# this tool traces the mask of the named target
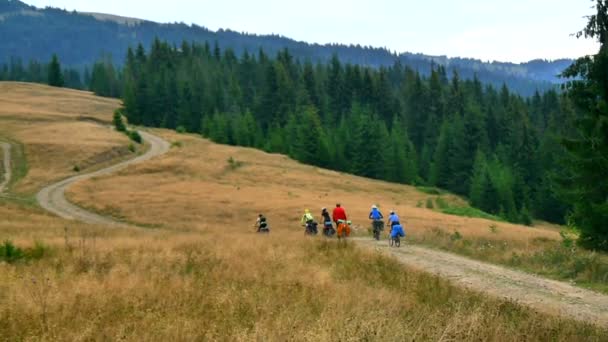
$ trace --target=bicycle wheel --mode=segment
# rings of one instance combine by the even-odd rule
[[[394,244],[394,240],[391,235],[390,237],[389,235],[389,245],[391,248]]]
[[[395,239],[395,245],[396,247],[400,247],[400,238],[398,235]]]

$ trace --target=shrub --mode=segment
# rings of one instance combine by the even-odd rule
[[[433,209],[434,208],[433,201],[431,198],[427,198],[426,203],[426,208],[431,209]]]
[[[135,130],[133,131],[129,131],[128,135],[131,140],[139,144],[143,143],[142,142],[142,139],[140,134],[136,131]]]
[[[73,171],[76,172],[80,172],[81,169],[80,168],[78,165],[74,165],[73,167]]]
[[[176,130],[177,133],[186,133],[186,129],[185,127],[180,125],[180,126],[177,127]]]
[[[130,152],[134,153],[136,152],[136,148],[134,144],[132,143],[130,143],[128,148]]]
[[[449,205],[442,197],[437,197],[435,201],[436,204],[438,208],[444,210],[442,209],[446,209],[450,206]]]
[[[13,263],[22,260],[38,260],[42,258],[48,254],[49,248],[40,241],[36,241],[33,248],[29,248],[23,249],[19,247],[14,245],[11,240],[7,240],[2,244],[0,246],[0,260],[9,263]]]
[[[462,239],[463,238],[462,234],[457,231],[455,231],[450,237],[451,240],[453,241],[457,241]]]
[[[25,254],[21,248],[15,246],[10,240],[6,240],[0,247],[0,260],[5,262],[12,263],[23,258],[24,258]]]
[[[228,166],[231,170],[235,170],[243,166],[245,164],[241,161],[238,161],[231,156],[227,160],[229,165]]]
[[[126,126],[123,121],[122,118],[121,110],[119,109],[118,109],[114,112],[113,119],[113,123],[117,131],[122,132],[126,132],[127,130]]]
[[[175,147],[180,148],[184,145],[183,144],[181,141],[175,141],[171,143],[171,147]]]

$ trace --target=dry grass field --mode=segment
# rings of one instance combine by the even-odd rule
[[[298,164],[284,157],[247,149],[216,145],[198,137],[163,131],[154,132],[177,144],[167,155],[130,167],[115,175],[78,183],[68,195],[82,205],[139,224],[146,228],[116,228],[82,224],[57,218],[30,204],[0,198],[0,242],[10,240],[20,251],[19,258],[0,262],[0,340],[130,340],[220,340],[241,341],[262,340],[369,341],[446,340],[509,340],[602,341],[608,333],[605,329],[539,313],[508,301],[497,300],[454,287],[445,280],[406,268],[392,259],[349,245],[304,237],[298,219],[305,207],[317,213],[322,206],[331,207],[338,201],[342,203],[361,234],[366,234],[368,207],[378,202],[384,211],[394,207],[406,220],[409,235],[420,239],[438,228],[450,235],[457,229],[464,237],[506,240],[515,251],[536,248],[530,241],[558,241],[559,235],[554,229],[526,227],[444,215],[415,205],[429,196],[413,188],[347,176]],[[31,85],[0,83],[5,102],[0,102],[0,136],[22,144],[29,169],[27,175],[16,183],[11,191],[33,193],[45,183],[70,175],[72,165],[129,144],[120,134],[104,128],[78,120],[82,113],[108,122],[117,102],[82,93]],[[273,232],[267,236],[255,235],[252,225],[258,212],[267,214]],[[87,134],[74,133],[64,127],[75,125]]]
[[[43,185],[55,180],[75,174],[74,167],[78,166],[81,171],[129,154],[129,142],[126,137],[118,134],[94,121],[110,123],[112,111],[120,105],[117,100],[96,97],[86,92],[58,89],[46,86],[12,82],[0,82],[0,136],[21,144],[27,157],[27,166],[30,172],[11,190],[15,193],[31,195]]]

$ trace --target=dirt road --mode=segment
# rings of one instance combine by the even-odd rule
[[[389,248],[387,241],[377,241],[369,239],[357,238],[356,241],[362,246],[375,249],[379,252],[393,256],[406,265],[450,279],[453,283],[497,297],[509,299],[534,308],[545,313],[556,314],[588,322],[594,322],[603,326],[608,326],[608,296],[573,286],[566,283],[547,279],[503,267],[482,262],[445,252],[417,246],[403,245],[399,248]]]
[[[499,266],[485,263],[452,254],[418,246],[404,245],[400,248],[389,248],[386,241],[377,242],[371,239],[353,238],[361,247],[374,249],[397,258],[403,264],[450,279],[453,283],[500,298],[506,298],[534,308],[543,312],[561,315],[583,321],[596,323],[603,326],[608,326],[608,296],[572,286],[566,283],[550,280]],[[138,157],[92,173],[76,176],[46,187],[38,193],[37,198],[42,207],[64,218],[74,219],[93,224],[124,225],[114,219],[89,212],[70,203],[64,197],[65,189],[74,182],[96,176],[109,174],[132,164],[144,161],[167,152],[170,144],[160,138],[141,131],[142,138],[150,144],[149,151]],[[8,155],[5,151],[5,162]]]
[[[3,153],[3,167],[4,173],[1,177],[0,188],[0,193],[4,192],[6,187],[10,181],[12,173],[11,166],[11,145],[4,142],[0,142],[0,146],[2,147]]]
[[[88,211],[72,204],[67,201],[65,197],[65,190],[72,184],[78,181],[98,176],[106,175],[117,171],[130,165],[144,161],[163,154],[168,151],[170,146],[168,142],[154,135],[144,132],[139,132],[142,137],[150,146],[149,150],[145,153],[133,159],[128,160],[92,173],[75,176],[43,188],[36,196],[38,202],[43,208],[64,218],[77,220],[92,224],[119,225],[124,225],[124,224],[112,218],[99,215]]]

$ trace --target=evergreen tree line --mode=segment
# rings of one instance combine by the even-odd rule
[[[91,67],[86,67],[82,70],[75,68],[68,68],[62,67],[58,57],[54,54],[48,63],[42,63],[34,60],[30,61],[26,64],[19,58],[15,57],[11,58],[9,62],[4,64],[0,64],[0,81],[14,81],[47,84],[54,86],[83,90],[90,90],[101,96],[112,97],[120,97],[122,93],[123,85],[120,71],[115,68],[110,56],[104,56]]]
[[[148,53],[140,44],[136,50],[129,49],[124,69],[115,68],[110,57],[105,56],[82,73],[74,69],[62,69],[56,56],[47,64],[32,61],[26,67],[17,57],[0,67],[0,80],[28,81],[94,91],[98,96],[123,97],[126,115],[131,123],[195,132],[220,143],[260,148],[270,152],[284,153],[301,162],[368,177],[402,183],[437,186],[469,198],[471,205],[514,222],[530,223],[533,216],[562,224],[568,207],[556,194],[554,178],[560,169],[558,158],[563,152],[559,144],[560,137],[569,133],[575,113],[569,99],[554,91],[523,98],[511,92],[504,86],[498,90],[476,79],[462,81],[456,73],[449,77],[442,66],[433,67],[429,77],[397,63],[393,67],[376,69],[341,63],[336,57],[326,64],[314,64],[297,60],[285,49],[272,59],[261,50],[254,54],[245,53],[239,57],[230,49],[222,51],[217,45],[184,43],[178,48],[156,39]]]
[[[513,222],[531,223],[533,217],[562,223],[568,207],[555,193],[554,174],[559,173],[558,158],[562,152],[558,139],[569,132],[576,113],[569,99],[552,90],[526,99],[511,92],[504,86],[500,89],[484,85],[477,79],[462,81],[455,72],[450,78],[442,66],[433,67],[428,78],[398,63],[391,67],[376,69],[341,63],[335,56],[328,64],[314,64],[297,60],[285,49],[272,58],[261,50],[254,54],[246,52],[239,57],[230,49],[222,50],[216,45],[183,43],[179,48],[156,40],[148,53],[141,45],[128,51],[124,70],[110,74],[111,80],[121,80],[125,113],[130,123],[195,132],[220,143],[253,147],[286,154],[301,162],[373,178],[408,184],[423,184],[437,186],[468,197],[472,205]]]

